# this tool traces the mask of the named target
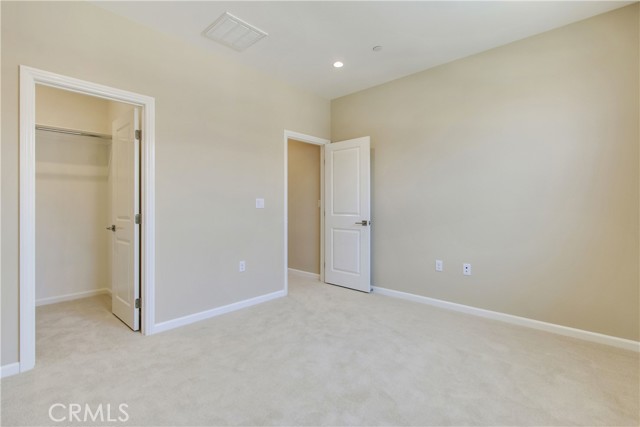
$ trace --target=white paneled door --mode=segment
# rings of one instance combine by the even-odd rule
[[[140,293],[140,225],[136,223],[136,214],[140,214],[139,166],[140,162],[139,113],[135,108],[113,122],[112,133],[112,152],[110,169],[111,188],[112,234],[112,312],[133,330],[137,331],[140,327],[139,303]]]
[[[363,137],[356,139],[332,143],[325,146],[325,282],[365,292],[371,292],[370,271],[370,242],[371,238],[370,209],[370,137]]]

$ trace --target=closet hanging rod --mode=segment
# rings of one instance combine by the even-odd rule
[[[36,125],[36,130],[37,130],[67,134],[82,136],[97,138],[102,139],[111,140],[112,136],[111,135],[96,133],[82,131],[70,129],[39,125]]]

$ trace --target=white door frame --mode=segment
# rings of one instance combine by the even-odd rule
[[[35,197],[35,121],[36,84],[39,84],[114,101],[126,103],[142,107],[141,122],[142,135],[141,148],[141,206],[142,210],[141,269],[141,295],[142,299],[141,332],[145,335],[152,335],[154,326],[155,290],[155,156],[155,98],[20,65],[20,143],[19,200],[19,306],[19,357],[20,373],[32,369],[35,365],[36,343],[35,326],[35,269],[36,265],[35,248],[35,216],[36,212]]]
[[[320,210],[321,214],[320,225],[320,281],[324,283],[324,188],[324,145],[329,144],[330,140],[304,134],[292,131],[284,130],[284,281],[284,287],[285,295],[288,295],[288,140],[291,139],[298,141],[315,145],[319,145],[321,149],[320,158],[321,165],[320,170],[321,175],[320,180],[321,185],[320,194],[321,203]]]

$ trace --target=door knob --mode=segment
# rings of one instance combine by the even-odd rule
[[[370,224],[370,222],[366,220],[362,220],[364,221],[357,222],[354,224],[359,225],[366,226]]]
[[[116,226],[114,225],[110,225],[112,226],[106,227],[106,229],[111,231],[114,232],[116,231]]]

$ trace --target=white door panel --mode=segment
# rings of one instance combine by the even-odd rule
[[[354,274],[360,274],[360,236],[361,232],[357,230],[334,229],[332,233],[332,241],[330,246],[334,248],[332,256],[332,267],[336,272],[340,272]]]
[[[325,282],[366,292],[371,292],[370,272],[370,140],[369,136],[325,145]]]
[[[135,215],[140,212],[139,175],[139,141],[136,134],[139,127],[138,109],[134,109],[113,122],[112,134],[111,179],[112,217],[115,228],[113,233],[112,250],[112,312],[133,330],[139,330],[139,310],[136,306],[136,301],[139,297],[139,284],[140,234],[139,225],[135,223]]]
[[[331,155],[333,180],[332,178],[333,202],[331,205],[333,215],[352,215],[359,216],[361,211],[359,192],[360,187],[359,154],[360,148],[350,148],[352,149],[334,150]]]

